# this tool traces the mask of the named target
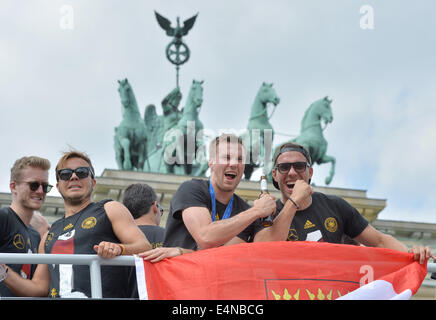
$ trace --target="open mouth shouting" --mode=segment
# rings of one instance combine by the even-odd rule
[[[223,175],[225,175],[226,180],[231,181],[232,181],[236,178],[237,174],[234,172],[227,172]]]
[[[295,182],[286,182],[286,187],[291,190],[294,188],[295,184]]]

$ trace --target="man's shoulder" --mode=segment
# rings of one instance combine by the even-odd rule
[[[13,218],[13,214],[12,216],[13,211],[12,210],[10,207],[2,207],[4,208],[0,208],[0,234],[4,235],[9,233],[10,231],[11,226],[14,224],[12,220]]]
[[[99,201],[95,202],[91,202],[91,205],[97,207],[103,207],[107,205],[108,204],[113,205],[121,202],[116,201],[112,199],[106,199]]]
[[[93,201],[89,207],[88,206],[89,211],[97,211],[104,210],[101,212],[106,212],[106,214],[110,214],[113,212],[117,212],[121,208],[125,206],[120,202],[112,199],[105,199],[100,201],[94,202]]]
[[[3,207],[1,208],[0,209],[0,220],[4,222],[9,220],[13,218],[13,215],[14,211],[9,207]]]
[[[193,178],[194,179],[187,180],[180,184],[179,188],[177,189],[192,188],[199,188],[203,189],[203,188],[207,189],[208,187],[208,180],[203,179]]]
[[[184,202],[189,199],[193,197],[198,197],[203,198],[209,194],[209,181],[202,179],[195,179],[195,178],[190,180],[184,181],[178,188],[176,192],[173,197],[173,199],[177,199],[178,201],[182,201]]]
[[[8,215],[12,209],[8,206],[9,207],[1,207],[0,210],[0,215]]]
[[[345,200],[339,196],[326,194],[318,192],[314,192],[312,196],[315,201],[313,201],[317,204],[327,205],[336,207],[339,211],[348,210],[356,210],[354,207]]]
[[[211,204],[209,190],[209,181],[204,179],[198,179],[194,178],[183,182],[179,187],[173,196],[171,200],[170,211],[170,216],[180,220],[182,211],[188,208],[193,207],[203,207],[208,208]]]
[[[328,201],[338,203],[340,203],[347,202],[340,197],[335,195],[333,195],[327,194],[319,192],[314,192],[312,196],[313,199],[321,201]]]

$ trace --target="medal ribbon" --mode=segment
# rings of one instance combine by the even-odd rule
[[[211,181],[209,181],[209,191],[211,196],[212,206],[212,221],[216,221],[220,220],[218,213],[216,211],[215,194]],[[223,220],[229,218],[232,210],[233,200],[234,196],[233,194],[225,210],[224,214],[222,218]]]

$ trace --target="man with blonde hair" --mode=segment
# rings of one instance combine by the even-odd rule
[[[116,201],[108,200],[97,202],[91,202],[91,195],[96,183],[94,169],[88,156],[82,152],[71,151],[64,154],[56,166],[57,187],[64,200],[65,210],[65,216],[59,220],[53,223],[47,234],[43,237],[39,247],[39,253],[96,254],[104,258],[113,258],[120,255],[129,255],[152,249],[145,236],[136,225],[130,213],[124,205]],[[20,279],[14,272],[7,276],[4,282],[15,294],[22,296],[78,297],[87,297],[91,295],[89,267],[80,265],[54,265],[38,264],[32,281]],[[102,293],[104,298],[123,298],[129,296],[127,267],[103,266],[101,270],[102,282]]]
[[[28,156],[17,159],[11,169],[10,186],[12,201],[10,207],[0,208],[0,253],[37,253],[38,248],[41,238],[39,233],[30,224],[32,218],[35,211],[40,209],[45,201],[46,195],[52,187],[48,182],[48,171],[50,167],[50,162],[46,159],[34,156]],[[24,264],[11,264],[7,266],[0,266],[0,280],[8,275],[6,274],[14,272],[20,277],[31,279],[35,271],[36,265]],[[0,282],[0,296],[15,296],[4,284]]]

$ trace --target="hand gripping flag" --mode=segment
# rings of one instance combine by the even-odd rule
[[[154,264],[137,257],[136,266],[139,296],[143,299],[196,300],[310,300],[357,299],[408,299],[419,289],[427,272],[426,264],[422,265],[413,260],[413,254],[387,249],[337,244],[306,242],[261,242],[235,245],[203,250],[164,260]]]

